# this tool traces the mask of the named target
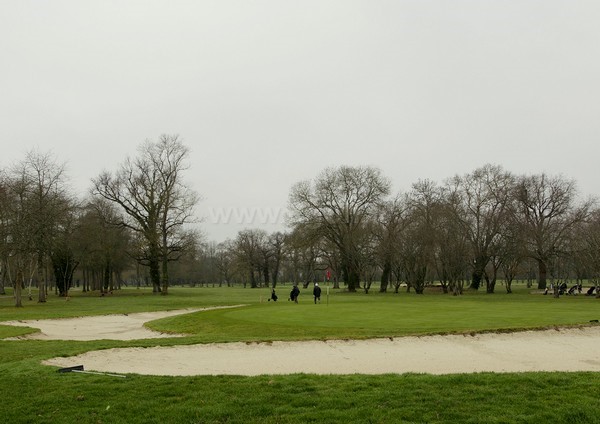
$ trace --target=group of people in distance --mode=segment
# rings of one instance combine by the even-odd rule
[[[559,295],[567,294],[568,295],[574,295],[582,293],[582,284],[580,283],[576,284],[569,289],[566,282],[563,282],[556,287],[558,287]],[[546,295],[550,292],[553,292],[555,288],[553,284],[550,284],[550,288],[546,287],[546,288],[543,294]],[[592,296],[596,286],[591,286],[586,292],[586,296]]]
[[[298,304],[298,298],[300,291],[297,285],[294,285],[290,293],[290,298],[289,296],[288,301],[293,301]],[[313,291],[314,303],[316,304],[321,301],[321,289],[318,283],[315,283]],[[271,296],[269,300],[277,301],[278,297],[275,292],[275,289],[272,289]]]
[[[320,303],[321,292],[321,288],[320,288],[318,283],[314,283],[313,295],[315,304]],[[293,301],[298,304],[298,297],[300,293],[300,291],[297,285],[294,285],[290,293],[290,298],[287,300]]]

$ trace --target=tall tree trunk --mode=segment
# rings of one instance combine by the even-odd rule
[[[276,257],[271,275],[271,281],[273,290],[275,288],[276,288],[278,277],[280,265],[280,261],[279,257]]]
[[[6,267],[3,262],[2,265],[2,272],[0,276],[0,295],[5,295],[6,293],[5,288],[5,284],[7,273]]]
[[[38,303],[46,303],[46,280],[44,277],[44,272],[42,269],[38,269],[37,273],[38,275]]]
[[[162,261],[162,295],[168,295],[168,289],[170,281],[169,282],[168,263],[169,256],[168,249],[168,245],[167,232],[165,229],[165,224],[163,221],[162,234],[162,253],[161,257]]]
[[[168,259],[165,254],[162,259],[162,295],[167,295],[168,293],[168,288],[170,283],[169,279],[168,266]]]
[[[22,291],[24,280],[22,268],[21,270],[19,266],[16,273],[16,275],[14,289],[15,307],[22,307]]]
[[[471,289],[478,290],[481,285],[481,281],[483,280],[485,272],[485,268],[487,264],[487,259],[480,256],[475,259],[474,265],[474,269],[472,275],[472,281],[470,287]]]
[[[101,290],[101,282],[99,276],[99,271],[96,269],[95,268],[92,272],[92,289],[93,291],[97,290]]]
[[[258,287],[255,275],[254,270],[252,267],[249,272],[250,282],[251,284],[251,288],[256,288]]]
[[[148,242],[148,250],[149,272],[154,294],[162,292],[161,283],[161,266],[160,268],[161,260],[164,256],[160,244],[160,235],[156,233],[156,221],[150,219],[145,234],[146,241]]]
[[[491,294],[493,294],[495,290],[495,286],[497,281],[497,268],[494,263],[493,265],[492,274],[491,278],[489,277],[487,273],[486,273],[485,277],[486,281],[486,293]]]
[[[538,268],[539,272],[538,279],[538,289],[541,290],[545,289],[547,285],[547,265],[544,259],[539,259],[537,260],[538,264]]]
[[[495,286],[496,282],[495,278],[492,277],[490,280],[490,278],[486,278],[486,293],[491,294],[493,294],[495,291]]]
[[[507,294],[512,294],[512,285],[513,277],[511,276],[507,276],[506,279],[506,290]]]
[[[41,256],[38,256],[38,267],[37,271],[38,277],[38,303],[44,303],[47,301],[46,296],[46,282],[45,273],[46,269],[45,264]]]
[[[161,293],[160,280],[160,268],[159,264],[158,257],[152,257],[149,261],[149,270],[150,278],[153,288],[153,293]]]
[[[379,291],[383,293],[386,292],[389,284],[391,273],[391,265],[390,261],[386,259],[386,260],[383,267],[380,286],[380,290]]]
[[[83,278],[82,287],[82,292],[87,292],[88,275],[88,271],[87,266],[84,266],[82,269],[82,280]]]
[[[108,293],[109,289],[110,282],[111,268],[109,263],[105,263],[105,265],[103,271],[103,277],[102,292],[104,293]]]
[[[463,291],[464,281],[461,279],[457,279],[457,280],[453,282],[452,291],[454,296],[462,295]]]
[[[418,294],[424,294],[425,282],[426,281],[422,280],[420,281],[416,281],[412,284],[415,290],[415,293]]]
[[[360,276],[358,271],[352,267],[348,265],[346,272],[346,276],[345,280],[347,284],[348,291],[351,292],[356,292],[358,287],[359,289],[360,287]]]

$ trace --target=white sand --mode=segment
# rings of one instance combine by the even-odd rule
[[[410,337],[356,341],[326,341],[255,343],[229,343],[167,347],[113,349],[91,352],[69,358],[55,358],[44,363],[64,367],[84,364],[85,369],[107,372],[181,376],[226,374],[233,375],[287,374],[293,373],[340,374],[360,373],[367,374],[400,373],[412,372],[437,374],[482,372],[569,371],[600,371],[600,326],[581,329],[533,331],[507,334],[494,334]]]
[[[72,318],[36,320],[7,321],[0,324],[40,328],[41,332],[11,339],[65,340],[85,341],[106,339],[113,340],[124,340],[147,339],[170,337],[181,337],[181,335],[173,334],[166,334],[150,330],[144,327],[144,323],[157,319],[205,310],[238,307],[243,305],[230,306],[151,312],[116,315],[92,316]]]
[[[112,373],[129,373],[178,376],[227,374],[234,375],[286,374],[293,373],[338,374],[362,373],[367,374],[400,373],[409,372],[439,374],[485,372],[568,371],[600,371],[600,325],[586,328],[519,332],[502,334],[490,333],[471,336],[465,335],[409,337],[390,339],[256,343],[229,343],[183,346],[143,348],[124,348],[95,351],[68,358],[53,358],[44,364],[65,367],[83,364],[86,370]],[[12,325],[24,325],[42,328],[42,334],[37,339],[67,339],[72,340],[115,339],[122,340],[174,336],[152,332],[143,328],[143,322],[167,316],[191,312],[191,310],[70,319],[11,322]]]

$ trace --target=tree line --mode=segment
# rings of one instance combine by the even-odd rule
[[[38,302],[45,302],[51,283],[59,296],[67,296],[76,276],[84,291],[95,290],[106,293],[123,282],[122,273],[135,268],[139,278],[147,277],[155,292],[167,294],[169,285],[169,264],[177,260],[196,243],[200,237],[186,225],[194,222],[193,210],[199,196],[185,184],[182,174],[187,168],[188,149],[177,136],[162,135],[157,141],[147,141],[139,146],[136,157],[126,159],[113,173],[106,171],[92,180],[92,186],[86,199],[82,201],[72,194],[65,173],[65,167],[50,154],[31,150],[23,160],[0,172],[0,294],[4,294],[7,283],[14,287],[15,306],[22,306],[23,290],[28,290],[28,296],[32,301],[32,286],[38,288]]]
[[[544,174],[514,175],[499,166],[487,164],[466,175],[457,175],[440,184],[427,180],[416,181],[408,192],[391,195],[391,183],[377,168],[344,166],[326,169],[313,179],[299,182],[292,187],[289,197],[289,232],[268,234],[260,230],[243,230],[235,239],[216,246],[216,262],[225,281],[232,280],[231,270],[254,287],[258,284],[276,286],[278,276],[307,286],[310,282],[330,278],[336,288],[342,281],[349,291],[363,290],[368,293],[373,282],[378,281],[380,292],[397,291],[401,285],[421,295],[428,284],[439,284],[444,292],[460,295],[466,287],[494,293],[497,281],[502,279],[507,293],[516,277],[537,278],[537,289],[545,289],[550,279],[557,297],[559,284],[574,279],[579,282],[586,279],[598,286],[600,273],[600,212],[592,199],[579,199],[574,181],[564,177]]]
[[[44,302],[50,289],[65,297],[76,279],[84,291],[97,290],[104,294],[124,283],[124,272],[134,276],[135,283],[151,285],[156,293],[167,294],[170,284],[235,285],[275,288],[280,281],[304,285],[329,279],[333,287],[369,291],[375,281],[380,292],[397,291],[402,285],[420,295],[428,284],[439,284],[444,292],[460,295],[465,288],[484,289],[493,294],[500,278],[509,294],[515,277],[536,278],[539,290],[552,281],[558,297],[558,282],[587,279],[598,286],[600,275],[600,211],[592,199],[578,198],[576,182],[565,177],[543,174],[515,175],[496,165],[485,165],[468,174],[451,177],[442,183],[419,179],[406,193],[391,194],[391,183],[377,168],[364,166],[343,166],[325,169],[313,179],[294,183],[289,194],[289,221],[286,231],[269,233],[260,229],[246,229],[224,242],[208,242],[190,226],[199,197],[182,179],[188,164],[189,150],[177,136],[166,136],[139,145],[136,157],[126,159],[114,172],[104,171],[93,179],[89,194],[83,202],[72,195],[63,166],[50,155],[32,151],[23,160],[0,172],[0,294],[4,294],[7,283],[14,287],[15,305],[22,306],[23,291],[38,287],[38,301]]]

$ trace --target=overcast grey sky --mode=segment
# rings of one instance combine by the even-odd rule
[[[377,166],[391,179],[395,191],[405,191],[420,178],[441,181],[455,174],[465,174],[490,161],[513,172],[562,174],[576,180],[583,195],[599,195],[598,170],[600,123],[600,1],[523,0],[303,1],[264,0],[166,1],[1,0],[0,7],[0,167],[22,159],[27,151],[36,147],[66,161],[74,186],[83,194],[102,169],[113,170],[146,139],[156,140],[160,134],[179,134],[192,149],[187,180],[204,198],[197,208],[206,221],[200,226],[210,239],[221,241],[245,227],[260,227],[270,231],[282,228],[272,223],[286,207],[290,187],[299,180],[314,178],[324,167],[344,164]]]

